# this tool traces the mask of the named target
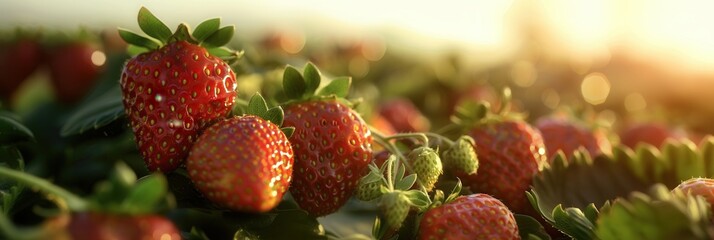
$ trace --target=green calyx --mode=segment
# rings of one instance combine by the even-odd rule
[[[260,93],[255,93],[251,98],[248,104],[247,110],[246,114],[253,115],[257,116],[271,122],[281,128],[284,118],[284,112],[282,107],[278,106],[269,108],[266,101]],[[291,136],[295,129],[294,127],[282,127],[281,130],[288,138]]]
[[[192,33],[186,24],[180,24],[176,31],[172,32],[169,28],[146,8],[142,7],[139,12],[137,20],[140,28],[147,36],[142,36],[122,28],[118,28],[119,34],[126,42],[130,44],[129,49],[130,54],[135,55],[145,52],[156,50],[169,43],[179,41],[184,41],[201,46],[207,49],[210,54],[219,57],[228,62],[232,62],[241,57],[242,52],[237,52],[223,46],[227,44],[232,40],[235,29],[231,26],[220,27],[220,18],[209,19],[199,24]]]
[[[393,229],[399,229],[409,213],[411,206],[410,200],[404,192],[400,191],[394,191],[386,194],[382,197],[380,203],[379,202],[380,214],[385,222],[387,227]]]
[[[452,125],[446,126],[449,128],[470,129],[477,126],[494,122],[497,122],[509,120],[522,120],[523,118],[522,114],[510,112],[511,106],[511,99],[512,97],[510,88],[506,88],[502,91],[499,109],[492,109],[490,103],[485,101],[466,101],[456,106],[455,113],[451,117]]]
[[[283,90],[288,100],[286,103],[306,101],[314,100],[333,99],[343,100],[348,95],[351,83],[351,77],[340,77],[333,79],[328,83],[322,87],[322,76],[318,68],[313,64],[308,62],[305,66],[302,73],[292,66],[287,66],[283,74]],[[345,100],[348,105],[354,105],[348,102]]]

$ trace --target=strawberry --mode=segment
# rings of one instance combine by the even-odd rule
[[[56,98],[59,102],[67,104],[72,104],[77,102],[83,98],[95,84],[102,70],[101,66],[96,64],[92,60],[92,55],[99,49],[88,42],[77,41],[60,45],[49,50],[47,61],[50,74],[50,78],[55,92]]]
[[[594,157],[603,153],[609,153],[611,146],[609,141],[603,133],[595,130],[590,129],[578,123],[560,118],[551,117],[541,119],[535,124],[541,133],[546,147],[548,159],[553,157],[559,149],[563,152],[568,160],[578,148],[582,147],[589,152],[590,155]]]
[[[181,24],[174,34],[147,10],[143,7],[139,14],[139,25],[151,36],[158,39],[161,43],[120,29],[121,35],[128,43],[141,46],[132,48],[146,51],[127,61],[123,69],[120,81],[124,106],[137,142],[141,154],[149,170],[154,171],[170,172],[182,164],[187,156],[190,149],[200,132],[212,123],[224,118],[231,112],[236,94],[236,74],[220,56],[230,56],[231,52],[218,47],[228,42],[232,38],[233,26],[218,29],[218,19],[211,19],[201,24],[191,36],[186,25]]]
[[[291,100],[285,107],[285,127],[295,127],[295,131],[290,139],[295,155],[295,166],[291,188],[291,192],[299,206],[313,216],[322,216],[337,211],[353,194],[361,178],[372,159],[372,152],[371,147],[373,139],[369,129],[359,114],[336,98],[346,97],[351,79],[347,78],[340,78],[333,80],[315,95],[316,90],[321,78],[319,72],[311,63],[305,67],[305,78],[295,69],[291,67],[286,68],[283,81],[286,94]]]
[[[677,139],[684,138],[684,134],[679,133],[662,124],[656,123],[641,123],[637,124],[632,124],[620,132],[620,140],[622,144],[631,148],[635,148],[642,143],[651,145],[655,147],[659,147],[669,138]]]
[[[714,179],[706,178],[691,178],[679,184],[675,189],[679,189],[686,193],[703,197],[711,206],[714,206]]]
[[[430,122],[412,102],[406,99],[395,99],[381,104],[379,114],[389,122],[397,132],[421,132],[428,131],[430,127]]]
[[[495,198],[486,194],[472,194],[474,195],[460,196],[451,202],[429,210],[425,213],[420,223],[418,233],[418,239],[500,239],[504,240],[513,239],[520,239],[518,227],[514,215],[502,202]]]
[[[477,155],[474,149],[475,142],[474,139],[468,136],[461,136],[455,141],[453,145],[448,148],[443,154],[444,163],[444,167],[452,169],[454,171],[459,171],[469,175],[476,174],[479,166]]]
[[[439,177],[442,173],[443,169],[441,161],[437,152],[431,148],[425,147],[420,147],[411,151],[407,156],[407,161],[417,175],[417,180],[421,186],[425,188],[427,192],[432,190]]]
[[[260,111],[256,112],[249,111],[249,114],[223,120],[206,129],[195,143],[186,162],[189,176],[198,190],[214,203],[236,211],[253,212],[265,212],[271,210],[279,203],[290,184],[293,168],[293,150],[286,136],[276,124],[253,114],[260,114]],[[277,107],[277,112],[283,113]]]
[[[533,177],[547,162],[544,143],[540,132],[513,114],[508,114],[510,91],[505,91],[504,104],[497,114],[490,114],[488,105],[466,105],[460,106],[455,118],[457,122],[475,142],[475,150],[478,155],[479,167],[477,174],[468,174],[457,171],[456,176],[460,178],[464,185],[470,187],[471,191],[489,194],[501,200],[513,211],[519,213],[532,213],[532,209],[528,203],[525,192],[529,189]]]
[[[409,213],[411,203],[408,197],[401,191],[397,190],[386,194],[382,197],[379,204],[380,212],[382,218],[385,222],[387,227],[394,229],[399,229]]]
[[[41,45],[34,38],[22,38],[11,43],[3,44],[0,48],[0,77],[0,99],[4,100],[8,100],[12,99],[14,94],[23,82],[26,79],[40,66],[43,61],[43,51]]]
[[[132,240],[136,239],[147,240],[176,240],[181,239],[180,232],[172,222],[163,216],[150,214],[146,215],[126,215],[106,214],[90,212],[73,213],[67,229],[71,239],[80,240]]]

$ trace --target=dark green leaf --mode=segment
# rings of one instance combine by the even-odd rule
[[[195,39],[199,42],[201,42],[213,34],[219,29],[220,25],[220,18],[214,18],[205,21],[199,24],[195,29],[192,34]]]
[[[18,183],[14,181],[1,180],[0,183],[0,202],[2,209],[3,213],[8,214],[12,209],[21,192],[24,190],[24,185]],[[13,147],[0,147],[0,166],[4,166],[10,168],[22,171],[24,171],[24,161],[20,152],[17,148]]]
[[[315,66],[315,65],[309,62],[308,62],[304,68],[303,72],[306,83],[306,86],[305,95],[310,96],[314,95],[321,82],[321,75],[319,71]]]
[[[79,106],[77,110],[71,116],[61,130],[61,136],[68,136],[82,133],[88,130],[100,128],[111,123],[125,114],[120,91],[118,86],[99,97],[95,101]]]
[[[283,121],[284,117],[284,113],[282,108],[280,106],[269,109],[265,115],[265,119],[269,121],[278,126],[282,126]]]
[[[283,86],[285,93],[289,99],[298,99],[303,95],[306,90],[306,83],[299,71],[291,66],[287,66],[283,74]]]
[[[162,42],[166,42],[172,34],[171,30],[161,21],[155,16],[146,8],[142,7],[139,12],[138,17],[138,23],[143,32],[148,35],[161,41]]]
[[[260,94],[261,93],[255,93],[251,98],[248,104],[248,106],[247,113],[250,114],[262,117],[264,117],[268,110],[268,108],[267,104],[265,100]]]
[[[351,77],[343,77],[337,78],[332,80],[329,84],[320,90],[317,95],[320,96],[328,96],[333,95],[344,98],[348,95],[351,82]]]
[[[518,226],[519,234],[522,239],[530,239],[529,236],[534,236],[538,239],[547,240],[551,239],[545,229],[537,220],[530,216],[526,215],[518,214],[514,214]]]
[[[222,28],[221,28],[213,33],[202,42],[201,41],[201,45],[207,48],[215,48],[223,46],[230,42],[232,40],[234,32],[234,26],[227,26]]]
[[[460,180],[461,179],[457,179],[456,184],[450,193],[446,198],[445,202],[447,203],[452,201],[456,199],[460,194],[462,189],[462,184]]]
[[[411,174],[398,181],[395,186],[396,189],[405,191],[410,189],[414,184],[415,183],[417,178],[416,174]]]
[[[22,142],[33,141],[34,137],[33,133],[10,113],[2,111],[0,114],[0,146],[16,144]]]
[[[122,203],[122,207],[126,212],[134,214],[149,213],[153,212],[157,204],[165,199],[168,189],[168,184],[165,177],[159,174],[153,174],[140,179],[131,190]]]
[[[126,29],[120,28],[119,27],[118,31],[121,38],[129,44],[148,49],[158,49],[161,44],[153,40],[146,37],[141,36],[130,31]]]
[[[286,136],[288,138],[290,138],[293,134],[295,130],[295,127],[282,127],[281,130]]]

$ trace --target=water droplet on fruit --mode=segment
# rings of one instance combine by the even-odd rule
[[[155,97],[155,101],[158,102],[162,102],[163,100],[163,96],[159,94],[158,93]]]

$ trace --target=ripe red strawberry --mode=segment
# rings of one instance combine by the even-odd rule
[[[285,126],[296,128],[290,139],[295,155],[295,164],[293,178],[290,190],[299,206],[313,216],[323,216],[338,210],[353,194],[372,159],[372,135],[367,125],[357,112],[344,104],[348,101],[343,99],[349,91],[351,78],[340,78],[334,79],[318,91],[322,77],[315,66],[310,63],[305,66],[302,74],[296,69],[290,66],[285,69],[283,80],[283,87],[289,100],[285,106]]]
[[[13,95],[23,82],[26,79],[40,66],[43,61],[43,55],[42,48],[36,40],[28,38],[26,39],[22,39],[0,46],[0,99],[5,100],[9,100],[13,98]]]
[[[515,212],[524,212],[530,207],[525,194],[532,182],[532,178],[546,162],[545,151],[543,140],[539,132],[523,121],[504,121],[479,126],[471,130],[469,134],[475,141],[475,150],[479,157],[479,169],[477,174],[467,175],[460,173],[456,175],[463,181],[464,186],[469,186],[473,192],[487,193],[501,200],[511,209]]]
[[[686,137],[684,135],[673,130],[664,125],[656,123],[640,123],[638,124],[634,124],[628,127],[621,132],[620,133],[620,140],[622,144],[631,148],[636,148],[638,144],[642,143],[649,144],[655,147],[659,147],[669,138],[677,139]]]
[[[87,212],[72,214],[70,222],[67,228],[69,235],[71,239],[78,240],[134,240],[138,239],[145,240],[176,240],[181,239],[180,232],[170,220],[160,215],[115,215]]]
[[[706,178],[691,178],[679,184],[675,189],[680,189],[684,192],[689,194],[696,195],[703,197],[710,205],[714,206],[714,179]]]
[[[195,143],[186,162],[188,173],[196,188],[214,203],[236,211],[253,212],[265,212],[270,210],[278,204],[289,187],[293,170],[293,150],[286,136],[277,125],[254,115],[246,115],[223,120],[206,129]]]
[[[396,99],[383,103],[380,107],[379,114],[390,123],[397,132],[421,132],[428,131],[430,127],[430,122],[412,102],[406,99]]]
[[[590,129],[577,123],[563,119],[557,118],[545,118],[538,121],[536,125],[542,135],[546,147],[548,159],[550,158],[559,150],[563,151],[568,160],[578,148],[583,147],[594,157],[603,153],[609,153],[611,148],[610,142],[602,132]]]
[[[518,227],[514,215],[501,201],[486,194],[475,194],[467,196],[461,196],[457,198],[452,202],[443,205],[429,210],[425,213],[420,223],[418,233],[418,239],[448,239],[452,240],[467,239],[497,239],[501,240],[520,239]]]
[[[335,100],[328,101],[312,101],[292,104],[285,107],[285,126],[295,127],[295,132],[290,139],[295,152],[295,167],[291,189],[291,193],[301,207],[313,216],[322,216],[336,211],[350,198],[365,170],[372,159],[371,145],[373,140],[370,132],[365,123],[355,111]]]
[[[224,118],[232,109],[236,94],[236,77],[230,66],[220,58],[210,53],[211,47],[223,45],[229,41],[233,33],[232,26],[213,30],[214,34],[205,34],[206,30],[199,27],[193,34],[210,35],[201,43],[198,36],[192,37],[185,25],[180,25],[178,30],[172,34],[165,25],[146,27],[142,26],[150,23],[139,22],[144,30],[166,29],[161,33],[147,32],[150,36],[161,37],[162,46],[148,39],[121,29],[121,36],[131,44],[153,43],[145,47],[147,51],[129,60],[124,67],[120,80],[125,111],[137,140],[139,149],[150,171],[170,172],[183,163],[191,147],[201,131],[212,123]],[[149,11],[142,8],[139,19],[155,18]],[[161,23],[156,18],[154,25]],[[212,37],[221,38],[217,40]]]
[[[100,65],[95,64],[92,60],[92,54],[99,49],[88,42],[77,42],[67,43],[54,48],[49,51],[47,60],[50,74],[50,78],[58,101],[67,104],[72,104],[79,101],[90,91],[97,81],[102,69]]]

